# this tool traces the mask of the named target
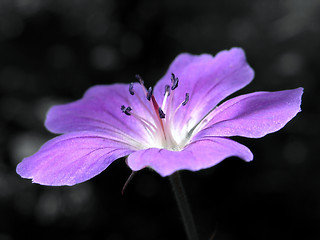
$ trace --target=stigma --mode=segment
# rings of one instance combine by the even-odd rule
[[[189,93],[185,93],[185,98],[175,109],[173,106],[174,93],[178,87],[179,83],[179,79],[173,72],[171,75],[171,85],[166,85],[164,89],[164,96],[161,104],[158,103],[153,94],[153,87],[146,88],[143,80],[140,75],[136,75],[136,78],[140,84],[144,95],[141,99],[141,94],[136,94],[133,83],[129,83],[129,93],[132,98],[137,98],[143,108],[139,108],[139,111],[146,111],[142,114],[135,110],[134,106],[128,106],[122,105],[121,110],[126,116],[135,118],[143,127],[146,131],[149,137],[150,147],[163,148],[176,151],[180,149],[180,138],[174,135],[175,123],[174,118],[179,109],[187,104],[189,100]]]

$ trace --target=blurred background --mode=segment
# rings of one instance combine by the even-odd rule
[[[320,198],[319,123],[320,117],[318,100],[320,72],[319,58],[320,48],[320,0],[266,0],[244,1],[233,0],[221,1],[200,0],[196,1],[168,0],[159,1],[141,0],[118,1],[114,0],[0,0],[0,240],[23,239],[100,239],[113,240],[136,239],[186,239],[176,204],[168,180],[151,171],[144,170],[137,174],[122,197],[121,188],[131,172],[122,159],[117,161],[101,174],[89,181],[72,187],[48,187],[32,184],[30,180],[21,179],[15,172],[15,167],[23,158],[32,154],[47,140],[55,136],[46,130],[43,124],[46,112],[50,106],[79,99],[90,85],[118,82],[128,83],[134,81],[134,75],[138,72],[144,78],[148,86],[154,84],[164,73],[175,56],[182,52],[215,54],[221,50],[240,45],[246,52],[248,61],[256,72],[255,81],[235,95],[262,90],[272,91],[304,87],[302,110],[283,130],[260,139],[235,138],[251,149],[255,157],[254,162],[246,163],[236,158],[231,158],[210,169],[194,172],[182,171],[182,176],[198,228],[200,239],[207,239],[216,231],[215,240],[258,239],[320,239]]]

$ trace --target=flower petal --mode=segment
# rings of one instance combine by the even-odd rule
[[[191,128],[223,99],[229,95],[250,83],[254,76],[254,72],[247,63],[244,51],[240,48],[232,48],[231,50],[219,52],[215,57],[207,54],[203,54],[198,56],[187,54],[182,54],[177,57],[170,66],[168,71],[155,87],[154,93],[157,100],[162,101],[164,93],[165,85],[170,84],[170,76],[173,72],[180,80],[178,88],[174,91],[173,109],[175,109],[178,105],[184,101],[186,92],[190,94],[190,99],[186,106],[180,108],[176,115],[175,125],[183,126],[187,121]]]
[[[135,96],[130,95],[129,90],[128,92],[129,84],[100,85],[92,87],[87,91],[82,99],[71,103],[55,106],[50,109],[47,115],[45,125],[47,129],[54,133],[66,133],[76,131],[102,131],[114,138],[121,139],[138,140],[147,144],[146,140],[148,135],[145,128],[134,117],[125,115],[121,110],[121,105],[129,106],[142,117],[150,119],[148,111],[148,105],[143,106],[142,101],[147,101],[139,83],[135,83],[134,86]]]
[[[205,128],[199,132],[195,138],[201,138],[204,136],[241,136],[253,138],[257,138],[262,137],[269,133],[277,131],[283,127],[300,111],[301,99],[303,92],[303,88],[297,88],[297,89],[274,92],[257,92],[240,96],[227,101],[212,112],[211,120],[207,123]]]
[[[181,151],[172,151],[165,149],[160,149],[152,148],[135,152],[130,155],[127,160],[127,163],[133,171],[137,171],[143,168],[148,167],[152,168],[162,176],[167,176],[179,170],[188,170],[195,171],[213,166],[225,159],[232,156],[236,156],[245,160],[246,161],[252,161],[253,156],[249,149],[243,145],[227,138],[215,137],[209,137],[193,142],[188,145]]]
[[[83,182],[97,175],[107,168],[112,162],[121,157],[128,155],[134,151],[125,143],[112,140],[101,133],[85,132],[76,132],[59,136],[49,141],[41,147],[39,151],[33,155],[24,159],[17,167],[16,172],[22,177],[32,179],[34,183],[38,183],[44,185],[60,186],[63,185],[72,185]]]

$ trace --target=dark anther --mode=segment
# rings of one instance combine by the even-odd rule
[[[185,106],[189,100],[189,93],[186,93],[185,99],[182,103],[183,106]]]
[[[169,97],[170,94],[170,87],[171,86],[167,85],[165,87],[165,95],[167,92]]]
[[[138,81],[139,81],[141,85],[144,85],[144,82],[141,76],[137,74],[135,76]]]
[[[153,91],[152,87],[149,87],[147,94],[147,100],[151,101],[150,100],[153,93]]]
[[[130,112],[132,109],[130,106],[126,107],[123,105],[121,107],[122,112],[129,116],[131,115]]]
[[[173,90],[177,88],[178,86],[179,79],[176,77],[175,76],[172,72],[171,80],[172,82],[171,90]]]
[[[166,118],[165,117],[165,114],[159,106],[159,111],[158,109],[159,113],[159,117],[162,119]]]
[[[124,113],[129,116],[131,115],[130,111],[133,109],[129,106],[125,109]]]
[[[129,87],[129,91],[131,95],[134,95],[133,87],[133,83],[130,83]]]

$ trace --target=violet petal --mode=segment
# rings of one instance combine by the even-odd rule
[[[43,145],[38,152],[31,156],[24,159],[17,167],[16,172],[22,177],[32,179],[33,182],[45,185],[59,186],[64,185],[72,185],[83,182],[95,176],[104,170],[114,161],[135,151],[125,143],[110,139],[101,133],[93,132],[75,132],[56,137]]]
[[[162,101],[166,85],[170,83],[171,72],[180,79],[179,87],[175,90],[175,94],[172,108],[174,109],[185,100],[185,94],[189,93],[190,97],[189,102],[177,112],[175,122],[177,126],[181,126],[190,120],[190,116],[192,116],[190,126],[194,125],[222,100],[229,95],[250,83],[254,76],[254,72],[247,63],[244,51],[240,48],[233,48],[228,51],[221,51],[214,57],[208,54],[203,54],[198,56],[184,53],[177,56],[162,79],[156,84],[154,93],[157,101]]]
[[[146,129],[134,118],[130,116],[126,116],[121,110],[121,105],[129,106],[143,118],[150,119],[149,113],[141,103],[136,95],[139,95],[141,99],[145,98],[140,84],[136,83],[133,86],[135,93],[133,97],[128,90],[128,84],[99,85],[90,88],[85,94],[82,99],[66,104],[54,106],[48,112],[45,124],[48,130],[54,133],[66,133],[76,131],[102,131],[106,134],[119,139],[123,139],[123,134],[128,135],[132,138],[143,141],[146,139]]]
[[[167,176],[179,170],[188,170],[195,171],[206,168],[212,167],[228,157],[235,156],[243,159],[246,161],[252,161],[253,156],[249,149],[243,145],[227,138],[215,137],[209,137],[193,142],[188,145],[181,151],[172,151],[165,149],[152,148],[135,152],[128,156],[127,163],[133,171],[137,171],[143,168],[148,167],[152,168],[162,176]]]
[[[205,136],[240,136],[254,138],[262,137],[269,133],[277,131],[283,127],[287,123],[300,111],[301,99],[303,88],[297,88],[297,89],[274,92],[257,92],[236,97],[227,101],[212,112],[211,119],[201,131],[194,138],[201,138]]]

